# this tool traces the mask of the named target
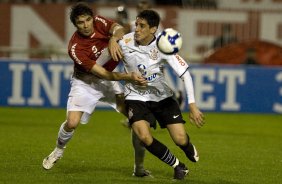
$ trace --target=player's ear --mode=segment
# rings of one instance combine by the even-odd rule
[[[157,27],[155,26],[151,28],[150,27],[150,32],[153,34],[155,34],[157,30]]]

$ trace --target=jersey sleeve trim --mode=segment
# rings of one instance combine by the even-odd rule
[[[180,75],[179,78],[183,78],[181,77],[188,71],[189,67],[189,65],[184,72],[182,72],[184,73]]]

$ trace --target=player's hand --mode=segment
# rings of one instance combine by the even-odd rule
[[[199,128],[203,126],[205,122],[205,118],[203,114],[197,107],[195,103],[193,103],[189,104],[190,111],[189,114],[189,119],[191,123],[195,125]]]
[[[117,39],[116,38],[112,36],[110,40],[109,39],[109,44],[108,46],[110,54],[112,57],[114,61],[118,61],[123,58],[123,54],[121,48],[117,42]]]
[[[140,73],[132,72],[130,73],[132,82],[136,85],[138,85],[142,87],[148,86],[147,85],[147,80],[143,77],[142,77]]]

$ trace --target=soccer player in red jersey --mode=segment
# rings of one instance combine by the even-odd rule
[[[58,159],[62,157],[66,145],[73,135],[75,130],[80,122],[86,124],[89,120],[90,116],[93,112],[99,100],[107,103],[117,110],[125,115],[123,89],[117,80],[124,80],[141,85],[146,85],[146,80],[138,74],[133,72],[129,73],[125,73],[113,72],[119,61],[123,56],[121,49],[117,42],[124,34],[123,27],[113,21],[98,15],[94,16],[91,8],[86,3],[77,3],[72,7],[70,15],[70,20],[77,29],[73,35],[69,42],[68,51],[69,55],[74,63],[74,70],[71,82],[71,87],[67,104],[67,116],[65,122],[63,122],[59,130],[56,147],[52,153],[44,159],[42,164],[45,169],[51,169]],[[140,165],[138,175],[141,176],[146,175],[141,158],[141,162],[136,164]],[[144,148],[139,148],[141,156],[144,157]]]

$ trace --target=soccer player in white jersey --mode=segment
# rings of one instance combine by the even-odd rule
[[[137,2],[136,9],[137,14],[144,10],[153,9],[153,2],[150,0],[140,0]],[[183,99],[182,90],[177,89],[173,89],[174,93],[174,97],[175,97],[181,108],[184,104],[183,103]],[[160,21],[158,28],[155,34],[156,35],[157,35],[162,32],[164,28]],[[134,20],[130,22],[130,28],[131,32],[134,32],[136,28],[135,24],[135,20]],[[172,87],[171,83],[168,83],[169,87]],[[165,68],[164,71],[165,73]]]
[[[190,121],[198,127],[201,127],[204,123],[204,114],[197,108],[195,101],[192,79],[188,70],[190,66],[178,55],[166,55],[160,52],[157,47],[155,33],[157,31],[160,19],[158,13],[152,10],[144,10],[136,17],[136,28],[135,32],[125,35],[119,43],[122,49],[124,56],[123,60],[125,72],[140,72],[146,79],[149,84],[145,87],[132,83],[125,83],[125,102],[130,124],[133,130],[142,142],[147,150],[162,161],[174,168],[174,178],[179,180],[184,179],[185,175],[189,172],[188,168],[173,155],[167,147],[152,136],[150,130],[151,125],[148,118],[152,115],[156,118],[161,128],[167,128],[174,143],[182,149],[190,161],[196,162],[200,159],[196,149],[185,130],[184,123],[180,108],[176,101],[172,98],[173,92],[167,84],[161,69],[166,61],[184,82],[187,94],[190,112],[189,117]]]
[[[136,82],[142,85],[146,84],[146,80],[138,74],[133,72],[129,73],[124,73],[112,72],[118,64],[118,60],[122,57],[122,53],[120,47],[117,42],[124,34],[122,27],[116,23],[99,15],[94,16],[91,8],[86,3],[78,3],[73,6],[70,14],[70,18],[77,30],[73,35],[69,43],[69,54],[74,63],[74,73],[71,82],[71,89],[69,95],[67,106],[67,116],[65,122],[63,122],[59,130],[56,147],[52,153],[44,159],[42,164],[45,169],[51,169],[56,161],[62,157],[66,144],[72,139],[75,130],[81,121],[82,122],[86,123],[94,110],[99,100],[107,103],[126,116],[124,105],[124,101],[123,90],[118,83],[117,80],[126,80],[130,82]],[[143,168],[144,148],[139,144],[138,140],[133,139],[135,152],[139,154],[136,164],[139,169],[134,171],[135,176],[145,176],[149,173]]]

